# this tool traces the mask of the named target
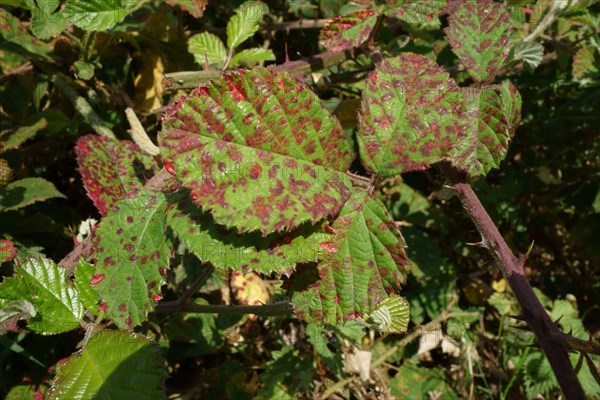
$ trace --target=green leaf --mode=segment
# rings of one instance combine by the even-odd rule
[[[383,60],[368,77],[362,96],[357,138],[363,164],[367,169],[384,176],[390,176],[405,172],[427,169],[431,164],[442,160],[446,153],[463,134],[464,124],[457,113],[462,109],[462,96],[456,84],[444,70],[427,57],[412,53],[405,53],[398,57]]]
[[[0,211],[7,211],[14,210],[25,207],[39,201],[44,201],[51,198],[66,198],[63,194],[58,191],[52,183],[41,178],[27,178],[12,182],[4,187],[0,188]]]
[[[246,2],[229,21],[226,28],[227,36],[227,44],[230,49],[234,49],[246,40],[254,35],[258,31],[260,23],[265,15],[268,14],[268,8],[264,3],[258,2]]]
[[[122,200],[112,206],[97,228],[93,239],[95,252],[96,270],[91,282],[101,299],[100,309],[105,311],[107,316],[115,321],[118,327],[131,327],[140,324],[146,320],[148,312],[153,310],[160,297],[160,289],[164,281],[162,274],[169,267],[170,243],[165,237],[165,219],[166,201],[163,193],[140,189],[135,197]]]
[[[379,332],[386,333],[402,333],[406,332],[409,323],[410,307],[408,301],[404,298],[392,293],[389,297],[380,302],[372,312],[366,314],[363,318],[366,324]]]
[[[107,30],[113,27],[124,19],[129,14],[131,10],[127,9],[121,0],[69,0],[65,7],[64,13],[73,24],[82,29],[92,31],[98,31]]]
[[[146,180],[150,179],[158,169],[157,165],[152,156],[142,153],[133,141],[121,141],[107,138],[96,135],[86,135],[79,139],[75,147],[80,174],[88,195],[103,216],[115,202],[122,199],[130,192],[141,189]]]
[[[258,392],[255,398],[256,400],[287,399],[293,400],[303,396],[298,396],[302,393],[309,390],[316,371],[315,370],[312,357],[302,357],[299,351],[292,347],[284,347],[283,349],[271,351],[272,361],[268,361],[265,372],[261,373],[260,378],[264,385]]]
[[[50,54],[50,50],[48,45],[34,37],[27,32],[26,24],[15,17],[8,12],[0,12],[0,25],[3,29],[0,29],[0,37],[4,39],[4,42],[0,42],[0,46],[3,52],[12,52],[20,55],[26,58],[39,59],[46,61],[52,61]]]
[[[0,336],[12,330],[16,326],[16,322],[20,320],[26,320],[37,315],[34,307],[29,301],[21,300],[12,301],[0,298]]]
[[[55,334],[65,332],[77,328],[84,312],[76,290],[67,281],[64,268],[60,267],[52,261],[44,258],[38,259],[28,259],[16,265],[14,277],[6,278],[0,285],[1,298],[14,301],[27,300],[35,307],[36,316],[29,319],[29,328],[43,334]]]
[[[2,141],[0,141],[0,153],[5,152],[5,151],[18,148],[19,146],[27,140],[33,138],[40,131],[48,126],[48,119],[41,117],[36,117],[35,121],[27,125],[21,126],[13,133],[8,135],[2,136]]]
[[[225,63],[227,56],[227,50],[219,37],[213,34],[206,32],[202,32],[202,33],[191,36],[188,41],[188,51],[193,55],[195,60],[199,65],[204,66],[207,62],[209,65],[214,64],[221,66]]]
[[[586,79],[598,79],[600,76],[600,52],[596,47],[590,46],[580,48],[573,58],[572,73],[574,78],[580,81]]]
[[[336,17],[327,22],[326,26],[321,30],[319,38],[319,43],[325,48],[330,51],[340,51],[359,46],[367,40],[378,18],[373,11],[369,9],[361,9],[342,16]]]
[[[183,10],[191,14],[195,18],[200,18],[203,16],[205,7],[209,0],[166,0],[166,2],[172,6],[178,6]]]
[[[439,28],[441,24],[438,15],[447,5],[446,0],[423,0],[419,1],[409,0],[388,0],[387,3],[388,8],[385,12],[386,15],[395,17],[409,24],[416,29],[433,30]]]
[[[221,226],[216,225],[210,215],[201,212],[191,201],[187,193],[178,193],[168,197],[169,207],[167,211],[167,222],[174,232],[201,261],[208,262],[218,268],[246,271],[251,270],[265,273],[276,272],[290,274],[298,262],[317,262],[319,244],[328,239],[331,235],[324,232],[320,226],[305,225],[284,236],[273,234],[263,236],[257,232],[240,235],[235,231],[225,229]]]
[[[464,90],[465,107],[466,111],[463,116],[463,121],[467,122],[466,136],[452,148],[449,154],[450,161],[458,168],[467,172],[470,177],[483,176],[493,168],[498,168],[500,163],[507,153],[509,140],[513,131],[505,117],[500,98],[494,90],[469,88]]]
[[[440,369],[423,367],[418,366],[416,362],[411,360],[404,363],[397,372],[394,378],[389,382],[389,386],[391,394],[399,398],[414,399],[430,398],[430,393],[434,393],[442,399],[447,400],[458,399],[458,396],[447,383],[443,373]]]
[[[61,367],[48,394],[48,398],[52,400],[69,399],[119,399],[130,398],[138,400],[152,400],[165,398],[163,383],[166,377],[166,373],[160,355],[158,345],[141,335],[123,331],[102,331],[92,337],[87,345],[81,352],[70,357],[65,365]]]
[[[60,8],[63,2],[59,0],[48,0],[35,2],[32,0],[27,0],[27,2],[32,11],[31,24],[31,31],[38,39],[47,39],[55,37],[65,30],[69,22]]]
[[[73,65],[76,74],[78,78],[83,80],[87,80],[91,79],[94,75],[95,66],[91,63],[78,60]]]
[[[77,289],[80,300],[84,308],[97,315],[99,314],[99,309],[98,305],[100,300],[98,294],[90,284],[93,278],[95,269],[94,265],[86,262],[85,260],[81,259],[78,264],[74,280],[75,288]]]
[[[308,221],[316,222],[339,211],[350,194],[351,182],[345,174],[353,158],[349,145],[338,121],[323,108],[317,96],[303,85],[283,74],[258,68],[250,71],[236,71],[224,74],[221,79],[195,89],[190,96],[171,106],[163,118],[163,129],[159,139],[159,146],[167,164],[171,164],[179,181],[191,191],[191,196],[195,203],[213,214],[214,221],[242,232],[260,230],[265,234],[286,229],[291,230]]]
[[[260,63],[264,61],[273,61],[276,59],[274,54],[271,49],[257,48],[249,48],[251,49],[246,49],[239,52],[233,56],[230,62],[230,66],[234,67],[234,66],[242,65],[251,66],[255,64]]]
[[[460,2],[448,18],[448,27],[444,29],[447,40],[450,44],[453,52],[457,55],[473,79],[478,82],[487,83],[493,80],[504,60],[508,54],[510,34],[510,22],[508,12],[504,6],[490,0]]]
[[[558,384],[549,362],[543,353],[539,351],[530,353],[525,362],[524,384],[528,398],[533,398],[540,395],[547,397],[550,395],[553,389],[557,388]]]
[[[500,89],[500,96],[504,117],[508,127],[510,136],[514,135],[516,129],[519,125],[521,121],[521,115],[522,99],[520,94],[515,86],[509,82],[503,82]]]
[[[381,202],[373,198],[365,192],[357,190],[348,201],[332,225],[335,236],[330,242],[321,243],[323,255],[318,266],[318,271],[308,270],[304,278],[301,274],[296,281],[306,282],[305,287],[294,293],[292,299],[295,311],[300,314],[309,322],[336,324],[359,318],[368,318],[382,306],[386,306],[385,300],[390,297],[390,293],[399,290],[407,275],[409,262],[404,251],[405,243],[395,223]],[[380,323],[382,315],[378,315],[375,319]],[[309,276],[315,271],[319,276]]]
[[[521,42],[515,46],[511,49],[506,62],[518,61],[522,60],[532,71],[541,63],[544,53],[544,47],[540,44],[536,42]]]

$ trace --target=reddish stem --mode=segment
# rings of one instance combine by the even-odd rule
[[[537,337],[539,347],[542,349],[548,359],[560,386],[567,400],[580,399],[585,399],[585,395],[570,361],[567,351],[569,347],[565,340],[569,335],[563,334],[557,326],[550,318],[547,312],[538,299],[524,274],[523,267],[526,257],[524,256],[518,257],[513,254],[469,184],[463,183],[457,183],[453,187],[466,211],[475,224],[482,237],[481,246],[489,250],[511,288],[521,307],[521,315],[517,318],[526,322]]]

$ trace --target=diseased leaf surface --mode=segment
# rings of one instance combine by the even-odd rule
[[[459,3],[448,18],[448,27],[444,29],[447,40],[450,44],[453,52],[457,55],[473,79],[478,82],[487,83],[493,80],[509,51],[510,23],[508,11],[502,4],[487,0],[479,1],[464,1]]]
[[[201,212],[191,201],[190,197],[185,193],[178,193],[168,197],[169,204],[167,212],[167,222],[179,239],[186,243],[190,251],[202,261],[207,262],[218,268],[227,268],[245,272],[250,270],[265,273],[276,272],[290,274],[297,263],[310,262],[317,262],[319,243],[327,240],[331,235],[327,233],[319,226],[304,225],[290,233],[285,235],[271,234],[263,237],[259,232],[240,235],[236,232],[215,224],[211,216]]]
[[[320,31],[319,41],[322,46],[330,51],[342,51],[350,48],[357,47],[364,43],[368,38],[376,22],[377,17],[373,11],[368,9],[364,9],[355,11],[351,13],[331,19],[324,28]]]
[[[121,399],[152,400],[164,398],[164,392],[163,383],[166,377],[166,372],[160,356],[158,345],[144,336],[123,331],[109,331],[105,330],[94,335],[81,353],[72,355],[60,370],[54,381],[48,397],[53,400],[66,399]]]
[[[362,191],[356,191],[348,201],[332,225],[336,239],[321,244],[323,251],[318,267],[318,277],[301,290],[294,293],[292,299],[295,310],[309,322],[318,322],[330,324],[338,324],[365,316],[377,310],[378,306],[403,284],[408,272],[408,259],[404,250],[406,244],[395,223],[381,202]]]
[[[263,69],[225,73],[221,79],[195,89],[190,96],[173,105],[164,116],[163,131],[159,138],[162,155],[172,164],[177,177],[190,192],[195,203],[213,214],[215,222],[242,232],[260,230],[265,234],[286,229],[290,230],[307,221],[315,222],[338,212],[350,194],[351,182],[345,174],[353,158],[349,145],[338,121],[323,108],[317,96],[300,83],[280,74]]]
[[[463,91],[466,104],[463,120],[467,122],[465,131],[466,136],[452,148],[449,154],[450,161],[458,168],[466,171],[471,177],[484,175],[493,168],[497,168],[507,152],[511,130],[504,115],[500,98],[494,90],[488,89],[465,88]]]
[[[39,259],[28,259],[16,265],[14,277],[5,278],[0,287],[0,302],[26,300],[32,304],[36,312],[35,316],[29,319],[28,328],[42,334],[55,334],[65,332],[77,328],[85,310],[79,300],[77,291],[67,281],[64,269],[48,259],[41,258]]]
[[[438,29],[441,24],[438,16],[440,12],[447,4],[447,0],[421,0],[417,1],[411,0],[388,0],[387,3],[388,8],[385,12],[385,14],[399,19],[409,24],[415,28],[429,30]]]
[[[0,189],[0,211],[5,211],[16,210],[27,206],[39,201],[44,201],[51,198],[66,198],[63,194],[59,192],[51,182],[41,178],[25,178],[20,180],[12,182]]]
[[[427,57],[412,53],[405,53],[398,57],[383,60],[366,79],[366,87],[362,94],[361,109],[359,113],[359,130],[357,136],[362,162],[367,169],[384,176],[389,176],[411,171],[426,169],[433,163],[442,160],[448,150],[462,135],[464,124],[459,117],[462,106],[461,93],[453,79],[440,67]]]
[[[170,243],[165,236],[165,219],[166,201],[163,193],[146,190],[140,190],[135,197],[122,200],[113,205],[96,230],[93,241],[95,250],[96,269],[90,285],[95,286],[101,300],[101,308],[106,308],[106,315],[120,327],[132,327],[145,321],[148,312],[153,310],[161,285],[165,282],[160,271],[169,267]]]
[[[203,15],[206,6],[209,0],[166,0],[167,3],[173,6],[178,6],[183,10],[191,14],[195,18],[201,18]]]
[[[124,198],[126,194],[141,188],[147,179],[151,178],[158,168],[152,156],[142,153],[133,141],[121,141],[110,139],[96,135],[87,135],[78,140],[75,149],[78,164],[83,183],[89,196],[103,216],[114,203]]]

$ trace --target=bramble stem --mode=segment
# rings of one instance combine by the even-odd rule
[[[517,318],[526,322],[535,334],[539,345],[548,359],[563,393],[568,400],[579,399],[585,399],[585,395],[570,361],[567,351],[570,347],[565,339],[570,336],[564,334],[551,319],[537,297],[524,274],[523,267],[526,257],[517,257],[511,251],[470,185],[465,183],[456,183],[452,187],[456,192],[467,213],[473,221],[482,237],[481,246],[489,250],[511,288],[521,308],[521,315]]]

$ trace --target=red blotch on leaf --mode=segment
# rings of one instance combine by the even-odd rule
[[[105,302],[101,302],[99,306],[99,311],[102,312],[106,312],[107,308],[107,304]]]
[[[105,274],[94,274],[90,282],[90,285],[93,286],[97,285],[99,283],[105,278]]]
[[[321,248],[331,253],[334,253],[338,251],[337,247],[331,242],[321,242],[320,245]]]
[[[157,302],[159,301],[164,297],[160,294],[155,294],[153,297],[155,303],[159,303]]]
[[[174,168],[172,164],[169,160],[163,159],[163,164],[165,168],[168,173],[174,176],[176,175],[175,172]]]

